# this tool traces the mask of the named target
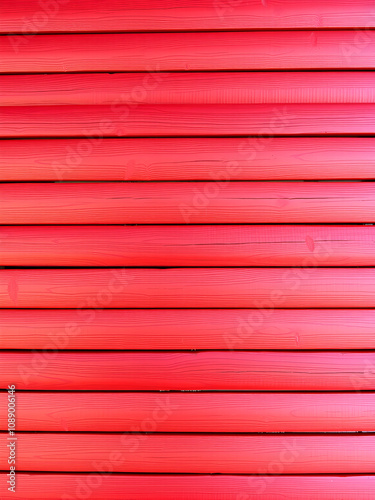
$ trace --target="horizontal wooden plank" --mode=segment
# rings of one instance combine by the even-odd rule
[[[0,375],[0,388],[6,389],[10,382],[19,390],[152,390],[158,391],[181,390],[201,390],[308,391],[375,390],[375,352],[348,352],[236,351],[156,352],[61,352],[51,344],[42,351],[26,352],[9,351],[0,353],[0,358],[2,369]],[[74,332],[74,326],[68,325]]]
[[[63,349],[177,350],[182,349],[287,349],[291,350],[306,349],[373,349],[375,333],[375,311],[370,309],[272,309],[276,302],[269,300],[259,304],[257,310],[247,309],[99,309],[60,310],[36,309],[0,309],[0,349],[44,349],[48,347]],[[86,307],[104,306],[100,301],[90,301]]]
[[[153,138],[99,139],[95,137],[76,139],[0,140],[0,180],[10,181],[39,180],[65,181],[70,180],[215,180],[224,182],[228,180],[307,179],[375,179],[375,139],[371,137],[308,137],[204,138]]]
[[[217,181],[213,182],[186,182],[96,183],[5,183],[0,185],[0,224],[179,224],[270,223],[373,223],[375,216],[375,184],[371,182],[241,182]]]
[[[149,500],[151,490],[153,500],[200,500],[211,497],[216,500],[271,500],[281,495],[291,500],[312,500],[317,498],[324,500],[372,500],[375,494],[375,475],[329,475],[313,476],[273,475],[275,466],[270,465],[264,472],[255,476],[237,475],[161,475],[101,474],[96,477],[90,474],[17,473],[17,500],[67,500],[89,492],[91,500]],[[0,493],[2,499],[13,499],[15,494],[7,490],[6,473],[0,473]],[[107,459],[107,471],[112,466]]]
[[[148,73],[121,73],[109,74],[103,73],[63,74],[4,75],[0,77],[1,90],[0,105],[7,106],[74,105],[130,105],[135,106],[141,104],[222,104],[313,103],[375,103],[375,75],[370,72],[344,72],[311,72],[307,76],[306,72],[205,72],[170,73],[155,75],[153,82]]]
[[[141,104],[132,109],[128,106],[118,105],[83,106],[79,105],[65,106],[9,106],[0,108],[0,136],[5,138],[18,137],[84,137],[87,143],[88,136],[101,141],[104,137],[181,136],[219,136],[252,135],[271,140],[274,135],[347,135],[351,136],[359,134],[368,135],[375,134],[375,104],[288,104],[282,105],[264,104]]]
[[[187,225],[159,226],[155,225],[137,226],[70,226],[0,226],[0,261],[3,266],[70,267],[120,266],[153,267],[203,267],[290,266],[322,266],[326,267],[359,266],[375,266],[374,242],[375,226],[305,225],[290,226],[286,225]]]
[[[302,69],[375,69],[375,31],[335,30],[332,31],[255,31],[167,33],[66,34],[56,35],[8,36],[0,38],[0,73],[90,72],[125,71],[144,71],[154,75],[162,71],[248,70],[281,69],[297,70]]]
[[[0,307],[5,308],[135,308],[273,308],[375,308],[375,268],[313,268],[167,268],[163,269],[151,268],[61,269],[0,269]],[[317,263],[312,258],[312,264]]]
[[[278,29],[309,28],[369,28],[373,26],[372,22],[374,13],[373,4],[370,0],[355,2],[351,0],[339,0],[332,4],[319,0],[312,3],[306,0],[292,1],[269,0],[263,3],[253,0],[233,2],[228,1],[196,0],[138,0],[135,5],[129,1],[111,0],[105,2],[94,0],[88,3],[83,0],[77,0],[73,3],[61,0],[54,2],[31,0],[16,0],[5,5],[2,10],[2,23],[0,32],[29,34],[51,32],[149,31],[251,29],[273,28]],[[21,47],[28,42],[19,39],[17,46]]]
[[[110,462],[114,472],[199,473],[256,473],[271,468],[282,474],[305,473],[375,473],[375,436],[357,435],[294,436],[282,435],[245,436],[231,435],[151,435],[143,436],[128,434],[64,434],[42,433],[40,434],[24,434],[17,442],[17,471],[35,471],[96,472],[98,464]],[[0,464],[2,469],[7,469],[8,447],[7,434],[1,433]]]
[[[1,269],[0,274],[0,308],[89,308],[93,307],[118,308],[260,308],[266,307],[289,308],[336,308],[375,307],[375,268],[311,268],[199,268],[139,269],[135,268],[79,269]],[[317,263],[312,258],[312,265]]]
[[[52,393],[18,392],[16,396],[17,431],[85,432],[89,431],[102,432],[189,432],[221,433],[226,432],[244,433],[267,432],[343,432],[374,431],[373,417],[375,412],[375,393],[200,393],[192,392],[163,394],[159,393]],[[8,418],[7,411],[8,393],[0,393],[0,430],[8,430]]]
[[[180,266],[186,267],[257,266],[300,266],[313,265],[312,257],[316,265],[327,267],[354,266],[373,266],[375,262],[373,244],[375,226],[307,225],[290,226],[266,225],[221,225],[207,226],[203,225],[167,226],[148,225],[144,226],[108,226],[0,226],[1,245],[0,250],[0,260],[3,266],[29,266],[46,267],[51,266],[84,267],[107,266],[147,266],[151,267]]]

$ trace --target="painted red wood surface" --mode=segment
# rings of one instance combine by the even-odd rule
[[[371,137],[281,137],[266,138],[262,136],[243,138],[152,138],[100,139],[96,136],[92,138],[66,139],[0,140],[0,180],[10,181],[39,180],[65,181],[72,180],[206,180],[220,181],[240,180],[351,179],[375,179],[375,139]]]
[[[259,304],[257,309],[93,309],[54,309],[0,309],[0,349],[43,349],[47,348],[70,349],[166,350],[215,349],[276,349],[298,350],[303,349],[373,349],[375,332],[375,310],[367,309],[273,309],[276,302],[269,300]],[[100,305],[93,299],[85,307]]]
[[[375,495],[375,435],[373,426],[375,406],[375,258],[374,245],[375,189],[372,182],[336,182],[375,180],[375,80],[371,72],[375,67],[374,7],[369,0],[308,1],[144,0],[131,4],[127,1],[14,0],[3,5],[3,21],[0,40],[1,142],[0,265],[0,471],[8,470],[7,386],[16,384],[17,470],[16,496],[6,488],[6,475],[0,475],[0,498],[67,500],[85,498],[129,500],[178,499],[246,500],[251,499],[372,500]]]
[[[351,308],[356,307],[375,308],[375,268],[317,268],[159,268],[57,269],[1,269],[0,274],[0,308],[98,308],[255,308],[271,307],[286,308]]]
[[[0,133],[3,138],[30,137],[84,137],[93,136],[101,140],[105,137],[179,136],[224,136],[251,135],[270,138],[275,135],[370,135],[375,134],[375,104],[361,103],[341,104],[263,104],[142,104],[133,108],[123,104],[91,106],[74,105],[70,106],[8,106],[0,108]]]
[[[375,31],[368,29],[359,34],[356,30],[310,31],[259,31],[168,33],[67,34],[55,35],[41,35],[35,34],[29,39],[19,35],[0,37],[1,73],[89,72],[102,71],[144,71],[153,74],[162,71],[250,70],[349,69],[375,69]]]
[[[204,182],[94,183],[7,183],[0,185],[0,224],[172,224],[201,223],[205,224],[230,223],[373,223],[375,216],[375,184],[371,182],[308,182]]]
[[[0,226],[0,262],[5,266],[35,266],[39,267],[58,266],[74,267],[119,266],[175,267],[278,266],[321,266],[325,267],[358,266],[375,266],[375,226],[291,225],[182,225],[166,226],[162,225],[130,226],[107,225],[103,226],[70,226]]]
[[[56,500],[76,498],[80,495],[89,494],[92,500],[150,500],[150,490],[154,500],[200,500],[211,497],[220,500],[272,500],[286,498],[293,500],[346,500],[373,500],[375,493],[375,479],[373,475],[329,475],[313,476],[273,475],[274,466],[269,465],[267,472],[253,476],[239,475],[161,475],[101,474],[97,479],[92,474],[69,474],[37,473],[29,474],[20,472],[17,476],[17,499],[22,500]],[[3,472],[0,476],[0,498],[13,499],[15,494],[6,490],[6,477]]]
[[[281,474],[307,473],[375,473],[375,435],[334,435],[314,436],[266,435],[207,435],[161,434],[147,435],[144,440],[131,434],[67,434],[41,433],[39,434],[23,434],[17,443],[19,457],[18,464],[18,471],[80,471],[84,472],[97,471],[95,464],[109,461],[114,472],[201,473],[238,473],[243,474],[260,473],[271,466]],[[6,469],[7,459],[6,434],[1,434],[0,463],[2,469]]]
[[[1,353],[2,370],[0,374],[0,388],[7,388],[10,379],[18,390],[149,390],[160,391],[179,390],[292,391],[346,391],[375,390],[375,353],[371,351],[316,352],[228,351],[166,352],[68,352],[58,351],[51,342],[43,351],[25,352],[11,351]],[[75,329],[74,325],[69,328],[74,333]]]
[[[250,103],[255,104],[278,103],[375,103],[375,75],[370,72],[319,72],[311,72],[306,79],[306,72],[208,72],[162,73],[153,75],[142,73],[103,73],[10,75],[1,75],[0,80],[1,89],[0,104],[5,106],[76,105],[100,105],[107,104],[115,106],[130,104],[134,106],[144,103],[159,104],[198,104],[223,104]]]
[[[307,0],[270,0],[263,2],[252,0],[232,2],[205,0],[138,0],[136,4],[127,0],[94,1],[76,0],[72,3],[62,0],[55,2],[32,0],[17,0],[5,3],[2,9],[2,23],[0,32],[7,33],[12,32],[26,34],[37,32],[85,32],[120,31],[149,31],[251,29],[275,28],[279,29],[308,28],[373,28],[372,17],[374,13],[373,4],[370,0],[355,2],[351,0],[339,0],[333,3],[328,3],[323,0],[311,2]],[[19,40],[16,46],[22,48],[25,42]]]
[[[0,271],[0,307],[7,308],[122,308],[252,308],[274,307],[285,308],[348,308],[358,307],[375,308],[375,268],[317,268],[173,268],[159,269],[119,268],[99,269],[4,269]]]
[[[102,432],[198,432],[214,433],[233,432],[237,433],[274,432],[354,432],[363,431],[370,432],[374,430],[375,393],[195,393],[105,393],[19,392],[17,396],[17,431],[85,432],[89,431]],[[2,405],[0,411],[0,430],[7,430],[7,393],[1,393],[0,398]]]

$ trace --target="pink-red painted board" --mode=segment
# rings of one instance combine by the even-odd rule
[[[189,432],[222,433],[293,432],[372,432],[374,428],[375,393],[226,393],[203,393],[189,392],[164,394],[159,392],[124,393],[24,392],[16,392],[17,431],[70,432]],[[8,393],[0,393],[0,430],[8,430],[7,411]]]
[[[79,309],[94,308],[258,308],[375,308],[375,268],[322,268],[316,267],[296,268],[117,268],[93,269],[0,269],[0,308],[75,308]]]
[[[236,267],[259,266],[321,266],[325,267],[375,266],[375,226],[370,225],[354,226],[326,225],[317,226],[311,225],[190,225],[101,226],[67,226],[0,226],[0,261],[3,266],[70,267],[110,267],[114,266],[137,267]]]
[[[17,0],[6,3],[2,8],[2,24],[0,33],[18,33],[24,35],[38,33],[63,32],[148,31],[255,29],[362,28],[367,31],[373,27],[374,6],[370,0],[362,0],[358,2],[350,0],[339,0],[333,3],[328,3],[323,0],[311,2],[307,0],[291,1],[279,0],[235,2],[204,0],[138,0],[136,5],[128,0],[93,1],[76,0],[72,3],[62,0],[55,2],[32,0]],[[28,42],[19,37],[14,39],[14,47],[20,50]]]
[[[306,349],[373,349],[375,333],[375,311],[371,309],[271,309],[276,304],[270,300],[262,305],[257,309],[77,309],[0,309],[0,349],[45,349],[49,347],[64,349],[162,350],[217,349],[295,350]]]
[[[175,137],[188,136],[222,136],[253,135],[270,140],[270,136],[303,135],[375,135],[375,103],[323,104],[141,104],[135,107],[121,104],[90,106],[73,105],[67,106],[9,106],[0,108],[0,136],[4,138],[30,137],[83,137],[86,144],[92,144],[95,139],[100,142],[104,137],[135,137],[152,136],[156,137],[171,136]]]
[[[375,475],[323,475],[319,476],[279,475],[270,475],[266,469],[265,473],[253,476],[239,475],[162,475],[100,474],[100,481],[94,482],[92,474],[17,473],[17,496],[19,500],[60,500],[63,494],[67,500],[89,492],[91,500],[150,500],[150,490],[153,500],[201,500],[205,497],[215,500],[282,500],[286,498],[293,500],[346,500],[373,500],[375,493]],[[0,476],[0,494],[3,499],[14,499],[14,494],[6,489],[6,476],[3,472]]]
[[[372,223],[375,218],[375,184],[371,182],[301,182],[187,182],[97,183],[5,183],[0,185],[0,224],[189,224],[268,223]]]
[[[0,40],[0,73],[97,72],[108,72],[141,71],[148,72],[150,77],[146,86],[151,86],[155,80],[155,76],[163,77],[159,72],[172,71],[270,70],[286,70],[317,69],[321,70],[340,69],[375,69],[375,31],[366,29],[361,31],[353,30],[311,31],[254,31],[167,33],[68,34],[55,35],[3,36]]]
[[[101,269],[0,269],[0,308],[6,308],[117,308],[302,308],[375,308],[375,268],[296,268],[111,268]]]
[[[375,139],[370,137],[274,137],[270,140],[260,136],[252,138],[152,138],[102,139],[95,138],[68,139],[0,140],[0,180],[8,181],[41,180],[63,181],[74,180],[141,180],[145,181],[160,180],[209,180],[213,181],[246,180],[343,179],[375,179]]]
[[[375,75],[370,72],[324,72],[298,72],[202,72],[170,73],[155,75],[152,82],[149,73],[104,73],[9,75],[1,75],[0,80],[1,93],[0,106],[79,105],[122,105],[136,106],[140,104],[259,104],[276,103],[375,103]]]
[[[234,435],[181,435],[161,434],[147,435],[145,439],[133,434],[75,434],[33,433],[20,436],[17,442],[18,471],[31,471],[96,472],[98,463],[109,462],[114,472],[173,473],[216,473],[233,474],[263,473],[272,467],[282,474],[306,473],[375,473],[375,435],[325,435],[321,436],[263,435],[244,436]],[[1,433],[0,464],[2,469],[7,469],[7,434]]]
[[[59,351],[51,345],[47,345],[43,351],[25,352],[9,351],[0,353],[0,360],[2,368],[0,375],[0,388],[7,389],[10,380],[17,390],[81,390],[92,391],[99,390],[114,391],[118,390],[151,391],[190,390],[235,391],[366,391],[375,389],[375,351],[360,352],[352,351],[335,352],[251,351],[142,352],[69,352]],[[76,329],[73,325],[69,325],[70,331],[73,335]]]

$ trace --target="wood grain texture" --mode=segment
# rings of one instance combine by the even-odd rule
[[[355,391],[375,389],[374,351],[362,352],[305,352],[239,351],[151,352],[63,352],[50,345],[42,351],[26,352],[9,351],[0,353],[2,370],[0,374],[0,388],[5,389],[11,380],[18,390],[103,390],[110,391],[121,390],[160,391],[179,390],[290,391]]]
[[[105,2],[94,0],[89,3],[84,0],[76,0],[72,3],[60,0],[56,3],[33,0],[15,0],[4,5],[2,9],[2,23],[0,32],[5,33],[67,32],[135,31],[257,29],[269,28],[280,29],[307,28],[369,28],[373,26],[374,5],[370,0],[355,2],[351,0],[341,0],[331,4],[320,0],[312,3],[306,0],[292,1],[269,0],[265,2],[250,0],[243,2],[200,0],[160,0],[156,1],[138,0],[136,4],[129,1],[111,0]],[[24,44],[20,41],[18,47]]]
[[[375,179],[375,139],[371,137],[299,137],[213,138],[149,138],[103,139],[95,138],[68,139],[0,140],[0,180],[9,181],[40,180],[64,181],[71,180],[215,180],[224,182],[229,180],[342,179]]]
[[[92,500],[150,500],[150,491],[152,491],[152,498],[156,500],[199,500],[210,497],[215,500],[271,500],[287,498],[291,500],[353,500],[373,500],[375,493],[375,475],[330,475],[312,476],[274,475],[271,465],[265,473],[254,476],[238,475],[162,475],[100,474],[100,481],[95,482],[91,474],[17,473],[17,500],[58,500],[74,498],[88,492]],[[14,499],[14,493],[6,490],[6,476],[3,472],[0,476],[0,493],[2,499]]]
[[[116,226],[70,226],[0,226],[0,261],[3,266],[70,267],[114,267],[118,266],[133,267],[187,267],[308,266],[338,267],[343,266],[375,266],[375,226],[305,225],[230,225]]]
[[[348,435],[302,436],[274,435],[253,436],[223,435],[149,435],[143,440],[131,434],[45,434],[25,434],[18,441],[18,471],[63,471],[69,472],[80,471],[85,472],[96,471],[95,464],[109,460],[114,472],[199,473],[257,473],[272,466],[282,474],[305,473],[375,473],[375,436],[371,435],[352,436]],[[6,434],[1,434],[0,463],[2,469],[6,469],[7,446]]]
[[[375,104],[343,104],[240,104],[142,104],[133,108],[123,104],[114,105],[84,106],[79,105],[63,106],[9,106],[0,108],[0,136],[5,138],[30,137],[81,137],[101,140],[105,137],[180,136],[223,136],[252,135],[270,139],[274,136],[297,135],[375,135]]]
[[[202,432],[209,433],[304,432],[343,432],[374,431],[373,418],[375,411],[375,393],[216,393],[101,393],[21,392],[16,395],[18,431],[79,432],[93,431],[98,432]],[[7,393],[0,393],[0,430],[7,430]]]
[[[1,65],[0,73],[93,72],[101,72],[144,71],[154,75],[162,71],[250,70],[351,69],[375,69],[375,32],[368,29],[360,32],[352,30],[316,31],[270,31],[163,33],[70,34],[52,35],[33,34],[30,38],[20,35],[1,37],[0,42]]]
[[[55,269],[1,269],[0,274],[0,307],[5,308],[125,308],[273,308],[375,308],[375,268],[312,268],[159,268]]]
[[[272,349],[373,349],[375,332],[375,311],[370,309],[272,309],[276,304],[270,300],[259,304],[257,310],[247,309],[104,309],[55,310],[41,309],[0,309],[0,349],[43,349],[54,347],[60,349],[176,350],[205,349]],[[87,307],[96,307],[100,304],[93,300],[87,303]]]
[[[5,183],[0,185],[0,224],[188,224],[261,223],[372,223],[375,218],[375,184],[371,182],[218,182],[189,182],[97,183]]]
[[[0,270],[0,308],[99,308],[254,308],[272,307],[283,308],[375,308],[375,268],[314,268],[193,268],[139,269],[135,268],[79,269],[4,269]]]
[[[307,77],[306,72],[218,72],[202,73],[196,72],[156,74],[153,81],[148,73],[118,73],[112,74],[98,73],[65,74],[1,75],[0,80],[1,91],[0,105],[7,106],[74,105],[101,105],[178,104],[262,104],[273,103],[277,104],[292,103],[375,103],[375,75],[370,72],[323,72],[310,72]]]
[[[369,1],[338,0],[333,6],[323,0],[141,0],[131,5],[128,0],[17,0],[5,2],[0,33],[0,157],[0,317],[0,498],[67,500],[82,498],[129,500],[221,500],[282,499],[298,500],[372,500],[375,496],[375,320],[375,183],[375,166],[375,6]],[[8,490],[9,450],[7,386],[16,385],[16,495]]]

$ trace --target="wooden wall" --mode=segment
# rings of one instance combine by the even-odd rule
[[[0,499],[43,500],[373,500],[375,496],[375,108],[375,5],[373,1],[273,0],[4,0],[1,10],[0,125]],[[8,435],[8,385],[16,385],[16,436]],[[9,491],[9,442],[16,440],[16,492]]]

